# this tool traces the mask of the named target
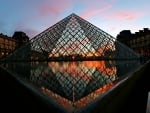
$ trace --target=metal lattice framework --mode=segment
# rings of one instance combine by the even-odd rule
[[[30,40],[30,42],[18,49],[11,55],[6,59],[17,60],[85,60],[90,59],[94,60],[101,59],[131,59],[136,58],[139,56],[137,54],[130,49],[124,45],[120,43],[114,38],[113,37],[97,27],[80,17],[75,14],[70,15],[54,25],[41,33]]]

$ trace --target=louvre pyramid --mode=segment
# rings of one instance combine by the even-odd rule
[[[5,60],[17,60],[21,61],[26,60],[24,61],[33,60],[83,60],[87,60],[108,59],[131,59],[138,58],[138,55],[130,49],[124,45],[119,42],[114,38],[110,35],[99,28],[93,25],[87,21],[80,17],[75,14],[71,14],[57,23],[52,26],[36,36],[30,40],[31,41],[18,49],[13,53],[6,58]]]

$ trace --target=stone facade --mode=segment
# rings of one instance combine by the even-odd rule
[[[4,58],[5,57],[11,53],[17,48],[21,46],[23,44],[29,41],[29,38],[25,33],[21,32],[15,32],[13,36],[14,37],[10,37],[1,33],[0,36],[0,58]]]
[[[142,29],[144,30],[139,30],[139,32],[136,32],[132,34],[130,31],[131,30],[124,30],[120,32],[121,33],[117,35],[117,40],[126,45],[132,49],[136,52],[140,54],[142,56],[148,58],[150,58],[150,30],[147,28]]]

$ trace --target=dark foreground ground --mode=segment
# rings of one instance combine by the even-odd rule
[[[53,105],[48,105],[44,102],[39,99],[39,97],[38,97],[34,94],[28,89],[23,86],[13,77],[8,73],[2,69],[0,67],[0,113],[11,113],[9,112],[18,113],[51,113],[61,113],[58,109],[53,107]]]
[[[6,72],[0,68],[0,113],[6,113],[6,112],[10,113],[10,111],[14,113],[19,113],[23,112],[30,113],[61,113],[56,107],[54,110],[53,105],[51,105],[47,106],[47,105],[31,92],[19,83],[10,75]],[[137,82],[136,86],[129,97],[128,98],[123,104],[124,106],[116,113],[136,113],[134,112],[146,113],[147,99],[148,95],[148,91],[150,91],[150,81],[148,76],[150,71],[149,70],[142,76],[146,76],[144,77],[138,81]],[[112,113],[111,110],[110,113]],[[98,113],[98,111],[96,112]]]

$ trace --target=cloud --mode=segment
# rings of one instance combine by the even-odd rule
[[[35,29],[37,28],[30,28],[32,27],[28,25],[29,21],[28,20],[25,20],[18,22],[15,27],[15,31],[21,31],[25,33],[26,33],[26,35],[30,37],[31,38],[32,38],[36,35],[40,33],[39,29],[38,31],[37,29],[39,28]]]
[[[25,28],[21,30],[26,33],[26,35],[30,37],[30,39],[34,37],[38,34],[39,34],[40,31],[33,29],[29,28]]]
[[[84,9],[83,13],[80,14],[80,16],[86,19],[89,18],[93,17],[93,16],[101,14],[108,11],[109,10],[113,7],[113,4],[118,0],[101,0],[97,1],[97,0],[88,1],[88,2],[84,0],[82,2],[84,7],[85,5],[86,7]]]
[[[59,15],[60,11],[60,9],[64,9],[63,8],[62,6],[43,6],[39,9],[40,11],[40,15],[42,16],[46,16],[52,14]]]
[[[138,31],[143,29],[143,26],[141,26],[135,23],[130,23],[128,22],[125,24],[119,21],[117,22],[118,21],[114,22],[112,23],[114,24],[109,24],[105,25],[107,26],[107,31],[109,34],[110,32],[112,36],[115,37],[120,33],[118,32],[121,32],[123,30],[131,30],[132,33],[138,32]]]
[[[109,5],[102,8],[96,9],[95,9],[91,11],[89,11],[80,15],[82,17],[86,19],[98,14],[106,11],[111,8],[111,5]]]
[[[51,15],[60,16],[61,12],[65,11],[72,8],[72,4],[71,0],[55,0],[51,1],[51,2],[47,0],[47,2],[46,0],[47,4],[43,4],[40,6],[39,6],[37,10],[38,10],[40,16],[44,17],[47,16]]]
[[[120,12],[112,13],[107,15],[103,15],[103,17],[108,19],[117,20],[123,21],[124,20],[128,21],[132,21],[137,19],[143,16],[145,14],[141,12],[127,11],[118,11]]]
[[[35,36],[40,33],[40,31],[35,29],[27,28],[29,27],[26,27],[22,28],[17,28],[16,31],[21,31],[25,33],[26,33],[26,35],[30,37],[30,39],[34,37]]]

